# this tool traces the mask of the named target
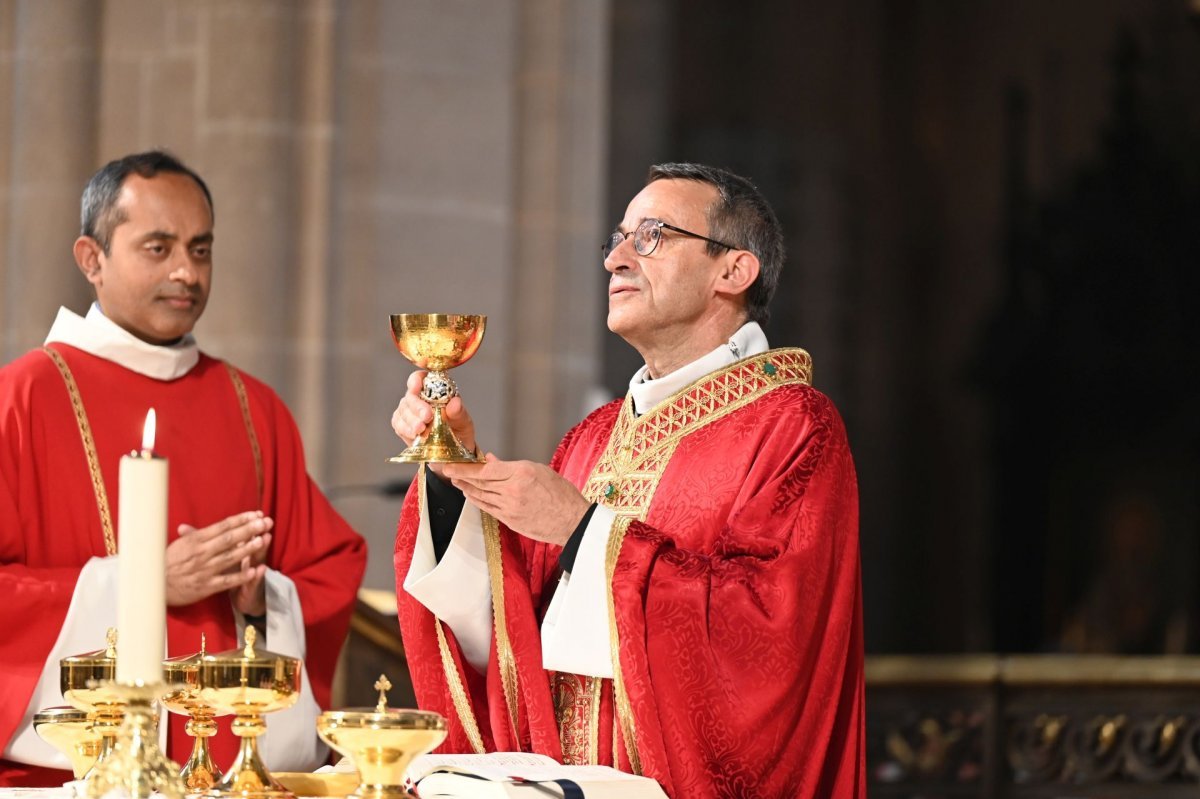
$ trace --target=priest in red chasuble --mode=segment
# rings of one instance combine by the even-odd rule
[[[260,628],[271,651],[304,658],[303,696],[294,708],[269,716],[263,756],[272,769],[301,770],[319,766],[326,756],[312,721],[329,699],[331,677],[365,565],[365,543],[334,510],[307,474],[300,437],[290,413],[270,388],[229,364],[200,352],[190,331],[206,306],[213,269],[213,208],[208,189],[196,174],[165,153],[149,152],[113,161],[91,178],[82,199],[82,234],[73,247],[77,263],[98,299],[84,318],[62,308],[43,346],[0,369],[0,661],[0,785],[56,784],[71,778],[67,761],[34,733],[30,719],[40,708],[65,704],[59,688],[59,659],[104,648],[106,629],[116,625],[118,469],[121,456],[138,447],[148,408],[157,410],[156,452],[169,459],[167,572],[167,650],[171,657],[199,652],[204,636],[208,653],[231,649],[247,623]],[[181,717],[171,716],[167,753],[182,764],[191,750]],[[211,748],[219,767],[231,763],[237,743],[224,720]]]
[[[811,361],[802,349],[770,349],[761,327],[783,263],[782,235],[772,209],[751,182],[719,169],[689,164],[656,166],[604,247],[604,266],[610,276],[608,324],[645,358],[625,398],[602,407],[566,434],[548,466],[487,455],[484,465],[429,465],[421,470],[400,517],[395,553],[401,627],[419,703],[449,718],[448,751],[533,750],[573,763],[601,763],[656,778],[671,797],[865,797],[862,619],[856,478],[843,424],[831,401],[811,386]],[[419,371],[392,418],[396,433],[408,443],[432,421],[431,409],[419,398]],[[447,408],[447,418],[467,448],[477,446],[470,415],[458,397]]]

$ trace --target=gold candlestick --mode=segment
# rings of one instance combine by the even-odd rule
[[[177,765],[162,753],[157,744],[157,714],[156,699],[180,686],[159,683],[148,685],[140,681],[129,683],[114,682],[98,683],[94,681],[93,688],[104,690],[121,699],[124,710],[124,719],[115,743],[108,757],[94,767],[86,780],[88,797],[99,799],[114,791],[131,799],[147,799],[156,792],[167,799],[183,799],[186,790]]]
[[[380,692],[379,703],[372,709],[353,709],[323,713],[317,720],[318,733],[330,746],[353,762],[360,776],[360,785],[350,796],[360,799],[406,799],[416,796],[404,787],[404,773],[414,758],[431,750],[443,741],[447,734],[445,719],[436,712],[387,708],[386,691],[392,687],[384,674],[373,686]]]
[[[301,684],[301,663],[299,659],[253,648],[257,634],[254,627],[246,626],[245,647],[205,657],[200,662],[199,675],[201,700],[220,711],[236,715],[231,730],[242,739],[238,755],[223,777],[209,793],[219,796],[236,796],[248,799],[295,799],[294,795],[269,773],[258,754],[256,738],[267,730],[263,714],[288,708],[299,699]]]
[[[205,791],[214,787],[222,778],[222,773],[212,759],[207,740],[219,731],[215,719],[218,714],[215,709],[200,698],[201,685],[199,676],[200,664],[206,655],[205,638],[202,634],[201,651],[193,655],[165,660],[163,664],[164,680],[182,687],[163,696],[160,702],[171,712],[188,716],[185,732],[194,739],[191,755],[180,774],[189,792]]]

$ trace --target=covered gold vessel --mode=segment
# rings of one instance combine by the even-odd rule
[[[244,647],[202,657],[198,668],[199,700],[221,713],[232,713],[235,717],[232,726],[233,733],[242,739],[238,755],[223,777],[212,789],[217,794],[253,798],[280,799],[294,796],[267,771],[258,754],[256,740],[267,729],[262,715],[292,706],[300,697],[302,664],[300,659],[254,648],[257,633],[254,627],[246,626]]]
[[[413,759],[430,751],[443,741],[447,733],[445,718],[438,714],[426,711],[388,708],[386,702],[386,690],[392,686],[384,675],[374,685],[380,692],[380,702],[373,708],[331,711],[321,714],[317,721],[318,733],[333,749],[351,760],[359,773],[360,786],[350,795],[359,799],[398,799],[415,796],[404,787],[404,774]]]

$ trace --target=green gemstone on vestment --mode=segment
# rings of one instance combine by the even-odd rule
[[[777,370],[776,366],[772,363],[768,362],[763,364],[763,370],[765,374],[772,377],[776,374]]]

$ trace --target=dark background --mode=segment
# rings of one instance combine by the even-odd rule
[[[1200,4],[1179,0],[1088,2],[881,0],[849,3],[614,0],[612,33],[610,164],[611,219],[618,221],[651,162],[688,159],[725,166],[753,178],[775,206],[788,235],[789,258],[767,331],[772,344],[804,346],[814,354],[817,386],[833,398],[845,416],[859,471],[867,647],[869,652],[1040,651],[1146,653],[1197,652],[1200,465],[1200,308]],[[605,345],[606,384],[616,394],[639,363],[633,351],[611,335]]]

